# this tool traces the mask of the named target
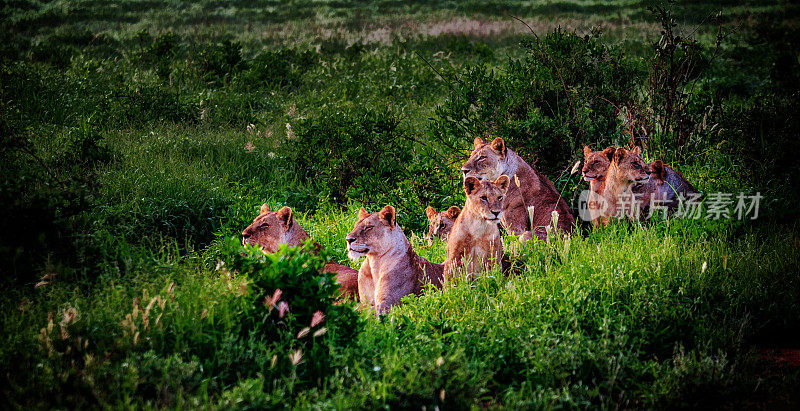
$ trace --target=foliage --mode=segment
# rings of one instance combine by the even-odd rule
[[[693,2],[648,10],[649,2],[417,2],[413,1],[249,3],[233,0],[184,2],[49,2],[22,0],[5,3],[0,13],[0,238],[0,367],[2,408],[560,408],[797,407],[797,370],[763,354],[763,348],[797,347],[800,309],[797,209],[798,78],[797,4],[768,0],[750,8],[723,2]],[[371,212],[392,203],[416,253],[436,263],[445,260],[446,244],[421,238],[427,204],[439,209],[464,204],[459,170],[474,136],[498,136],[553,180],[566,198],[586,184],[569,172],[584,146],[641,143],[649,160],[665,159],[704,192],[763,193],[758,221],[670,220],[616,224],[542,242],[505,241],[514,267],[509,277],[492,271],[405,299],[405,304],[384,317],[335,300],[337,284],[319,269],[328,260],[351,265],[343,239],[363,205]],[[266,201],[274,210],[286,204],[319,246],[283,249],[273,256],[239,244],[238,235]]]
[[[616,108],[629,104],[634,99],[637,72],[619,51],[603,42],[597,33],[584,36],[558,29],[541,39],[535,37],[521,42],[526,55],[522,60],[510,60],[500,72],[481,65],[469,68],[461,73],[448,100],[437,109],[431,133],[453,146],[463,147],[469,136],[500,136],[524,158],[531,159],[541,171],[551,175],[570,166],[577,158],[576,154],[584,144],[602,145],[620,141]]]

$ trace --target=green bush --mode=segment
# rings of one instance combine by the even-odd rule
[[[290,48],[285,48],[277,50],[262,52],[250,61],[247,69],[243,75],[241,87],[270,88],[296,87],[302,84],[302,78],[304,74],[317,64],[317,54],[310,50],[301,51]]]
[[[447,101],[437,108],[435,120],[431,126],[431,132],[435,138],[449,143],[451,147],[466,148],[473,136],[493,135],[503,137],[512,148],[546,174],[552,175],[569,167],[579,157],[580,149],[585,143],[596,147],[615,142],[623,143],[617,117],[619,108],[631,103],[635,95],[638,72],[619,50],[608,45],[596,34],[582,36],[559,29],[540,39],[536,38],[523,41],[524,59],[510,60],[499,70],[491,70],[482,64],[463,71]]]

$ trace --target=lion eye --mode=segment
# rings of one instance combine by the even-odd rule
[[[486,159],[486,157],[484,156],[479,156],[479,159],[478,157],[477,161],[481,161]]]
[[[261,228],[268,228],[269,226],[269,224],[267,223],[263,223],[258,226]]]
[[[641,166],[637,163],[635,163],[633,164],[634,168],[641,168]]]
[[[372,228],[373,230],[373,226],[368,226],[364,228],[364,232],[367,232],[371,230]]]
[[[503,200],[503,196],[499,196],[498,199],[498,201],[502,201]]]
[[[481,200],[485,202],[487,201],[487,197],[486,196],[482,196],[481,199]]]

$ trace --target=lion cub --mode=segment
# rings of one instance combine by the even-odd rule
[[[377,314],[387,313],[393,306],[400,304],[403,297],[410,294],[421,294],[425,284],[430,283],[440,289],[443,281],[442,273],[443,265],[431,263],[414,252],[406,236],[396,222],[396,213],[394,207],[386,205],[380,212],[369,214],[361,207],[355,227],[346,237],[349,257],[355,261],[366,255],[358,274],[358,288],[361,301],[375,307]]]
[[[259,245],[265,251],[269,253],[276,253],[282,243],[292,247],[299,246],[305,243],[309,237],[308,233],[299,225],[293,217],[292,208],[284,207],[276,211],[270,211],[266,203],[261,206],[260,213],[242,233],[242,244]],[[335,263],[327,263],[322,270],[336,275],[337,282],[341,285],[340,290],[346,298],[357,298],[358,288],[357,280],[358,272],[350,267]]]
[[[433,238],[437,238],[446,239],[451,231],[456,218],[457,218],[461,211],[458,206],[452,206],[442,212],[438,212],[432,207],[428,206],[426,210],[426,214],[429,221],[429,230],[425,237],[431,245]]]
[[[607,207],[601,216],[603,224],[607,224],[610,218],[614,216],[619,217],[624,216],[628,218],[634,218],[638,217],[640,205],[633,190],[634,185],[645,184],[650,178],[651,168],[641,157],[640,147],[636,147],[630,151],[623,148],[617,148],[614,153],[605,178],[605,186],[601,195],[605,200]]]
[[[510,180],[507,175],[501,175],[493,182],[479,180],[475,177],[467,177],[464,181],[464,190],[466,194],[466,204],[455,222],[447,243],[447,258],[444,264],[444,274],[446,278],[451,278],[454,271],[463,266],[466,272],[470,274],[480,270],[489,269],[502,262],[503,251],[501,234],[498,225],[503,215],[503,200],[509,188]]]
[[[600,218],[603,214],[602,207],[604,200],[602,196],[606,183],[606,175],[616,149],[615,147],[608,147],[601,151],[593,151],[588,146],[584,146],[584,152],[585,160],[582,172],[583,179],[589,183],[590,188],[588,210],[592,225],[596,227],[601,222]]]

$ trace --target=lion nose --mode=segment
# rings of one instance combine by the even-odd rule
[[[498,218],[499,214],[503,211],[492,211],[493,216],[494,218]]]
[[[347,244],[350,244],[355,241],[355,238],[353,237],[348,236],[347,238],[346,236],[346,240]]]
[[[251,236],[247,231],[243,231],[245,232],[242,232],[242,238],[246,240],[250,238]]]
[[[470,169],[464,168],[461,169],[461,170],[464,176],[465,176],[469,173]]]

